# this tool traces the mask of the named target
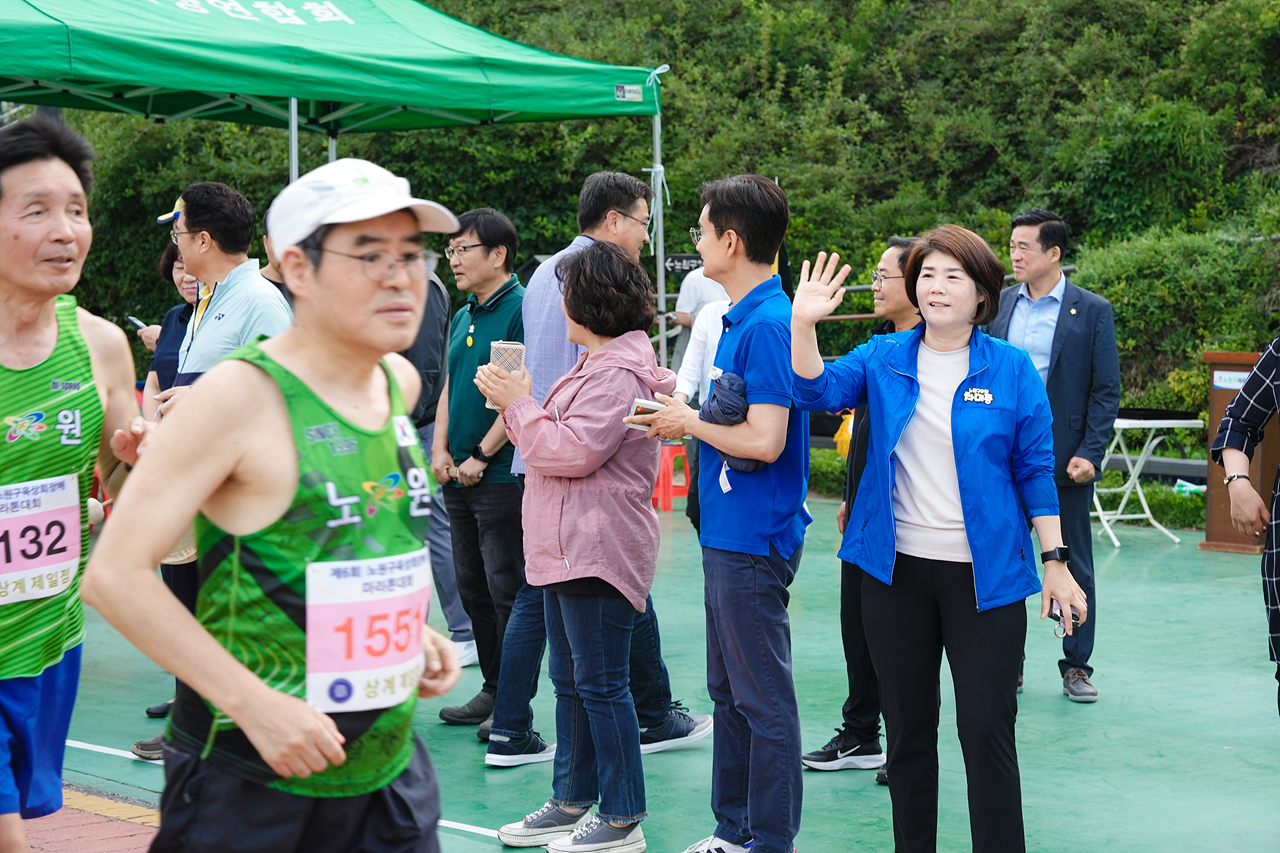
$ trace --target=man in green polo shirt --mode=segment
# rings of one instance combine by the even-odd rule
[[[472,621],[478,657],[484,680],[480,692],[464,705],[442,708],[440,718],[451,725],[481,725],[492,715],[507,621],[524,577],[521,514],[522,489],[511,470],[514,451],[497,410],[488,408],[473,381],[479,365],[489,363],[492,341],[523,341],[522,303],[525,289],[513,273],[518,237],[514,225],[505,215],[487,207],[459,215],[459,230],[452,234],[446,252],[459,289],[471,295],[452,320],[446,383],[440,395],[448,404],[439,408],[432,450],[432,471],[443,488],[443,499],[450,519],[457,588],[464,607]]]

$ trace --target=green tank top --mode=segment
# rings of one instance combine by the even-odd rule
[[[56,298],[57,346],[43,363],[21,371],[0,366],[0,508],[0,679],[37,675],[61,660],[65,651],[84,641],[83,613],[79,595],[80,578],[87,557],[88,522],[85,504],[91,487],[103,426],[103,412],[92,372],[88,347],[79,329],[75,298],[65,294]]]
[[[259,367],[279,385],[287,407],[299,461],[299,479],[293,503],[279,520],[251,536],[230,536],[200,514],[195,521],[199,563],[198,621],[237,659],[273,688],[303,699],[332,716],[345,738],[346,762],[305,779],[283,779],[272,772],[236,725],[191,689],[181,685],[171,716],[170,739],[178,745],[245,777],[297,795],[317,797],[355,797],[384,787],[406,768],[413,754],[412,722],[422,664],[421,635],[432,583],[425,544],[433,483],[395,380],[387,365],[391,417],[381,430],[361,430],[336,413],[300,380],[261,351],[259,339],[230,355]]]

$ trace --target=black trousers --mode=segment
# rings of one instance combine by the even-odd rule
[[[1094,491],[1093,484],[1058,486],[1061,526],[1064,542],[1070,549],[1071,557],[1068,569],[1087,596],[1088,619],[1063,640],[1063,657],[1059,662],[1060,672],[1063,676],[1069,668],[1080,668],[1092,676],[1093,668],[1088,664],[1094,648],[1097,612],[1093,548],[1093,534],[1090,515]]]
[[[863,584],[863,615],[868,644],[879,680],[886,729],[896,853],[931,853],[936,850],[938,801],[938,685],[942,654],[945,650],[955,685],[958,733],[966,768],[973,849],[977,853],[1022,853],[1026,850],[1015,739],[1016,685],[1028,619],[1023,601],[978,613],[971,564],[922,559],[898,553],[890,586],[866,574]]]
[[[841,631],[846,664],[849,693],[842,710],[844,724],[861,743],[879,742],[880,730],[879,722],[881,709],[878,678],[868,647],[862,612],[862,579],[864,572],[854,564],[841,561]]]
[[[519,483],[482,484],[461,488],[450,485],[443,488],[442,496],[450,520],[456,584],[462,604],[472,622],[480,668],[483,676],[482,692],[495,696],[500,672],[502,646],[507,623],[517,595],[524,583],[524,563],[522,533],[522,489]]]

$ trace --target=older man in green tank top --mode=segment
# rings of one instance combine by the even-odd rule
[[[460,673],[451,642],[424,626],[432,581],[425,543],[432,484],[410,416],[421,383],[416,369],[397,353],[412,344],[421,320],[426,284],[422,231],[455,231],[457,221],[443,206],[410,197],[408,182],[366,161],[341,160],[317,169],[285,189],[272,205],[268,222],[294,302],[295,326],[273,338],[249,344],[202,376],[158,431],[119,499],[87,570],[84,597],[136,645],[182,681],[167,733],[161,829],[151,851],[181,850],[436,853],[439,797],[433,766],[411,724],[417,697],[440,695],[455,684]],[[152,569],[194,516],[202,580],[194,618],[165,589]]]
[[[135,402],[133,362],[125,336],[118,327],[78,307],[72,295],[92,241],[88,202],[92,152],[87,142],[60,121],[38,118],[0,129],[0,853],[21,853],[29,849],[22,820],[50,814],[62,807],[62,760],[77,685],[84,626],[78,591],[88,543],[87,500],[96,464],[112,494],[121,482],[146,432]]]

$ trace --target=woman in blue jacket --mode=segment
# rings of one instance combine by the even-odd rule
[[[896,850],[901,853],[936,850],[938,781],[937,688],[942,655],[945,650],[955,685],[958,731],[967,770],[973,850],[1006,853],[1025,851],[1020,785],[1015,743],[1016,685],[1027,627],[1024,599],[1040,590],[1044,619],[1053,599],[1087,617],[1084,594],[1067,569],[1052,469],[1051,414],[1045,390],[1027,353],[976,328],[996,315],[1004,268],[984,240],[966,229],[948,224],[926,234],[909,249],[905,284],[924,321],[913,331],[878,336],[828,366],[819,355],[814,324],[839,306],[848,265],[834,275],[839,256],[818,256],[812,279],[806,261],[793,304],[792,339],[795,402],[801,409],[837,411],[870,404],[870,437],[866,469],[846,526],[839,557],[864,569],[863,610],[868,644],[879,678],[887,738]],[[1041,591],[1026,520],[1029,515],[1044,553],[1045,583]]]

